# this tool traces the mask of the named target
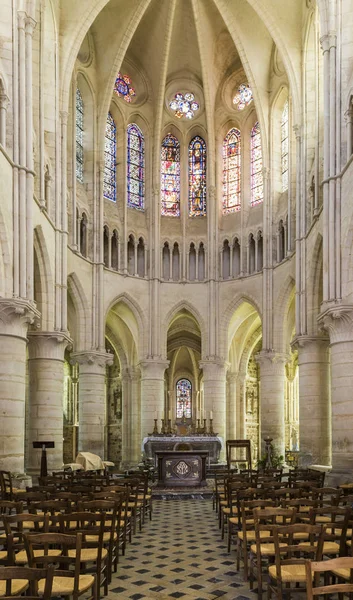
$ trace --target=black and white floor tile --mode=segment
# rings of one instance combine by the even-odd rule
[[[186,600],[208,600],[220,598],[224,600],[255,600],[257,594],[250,592],[248,584],[244,583],[241,572],[236,571],[234,550],[229,556],[227,552],[226,541],[222,541],[217,519],[210,500],[192,499],[176,500],[154,500],[153,522],[145,522],[142,532],[136,534],[127,549],[126,556],[121,558],[118,569],[110,586],[108,600],[116,600],[117,596],[124,599],[139,600],[149,599],[162,600],[172,598]]]

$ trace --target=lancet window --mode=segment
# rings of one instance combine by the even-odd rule
[[[139,127],[135,124],[130,124],[127,129],[127,203],[128,207],[143,210],[144,206],[145,180],[145,167],[144,144],[144,137]]]
[[[176,137],[171,134],[167,134],[162,143],[161,152],[161,215],[165,216],[180,217],[180,144]]]
[[[289,159],[289,104],[287,100],[284,106],[282,114],[281,127],[281,163],[282,185],[282,193],[288,189]]]
[[[228,214],[238,211],[241,207],[241,135],[239,129],[233,128],[229,130],[223,142],[223,214]]]
[[[84,106],[82,96],[80,91],[77,87],[76,92],[76,177],[79,182],[83,183],[84,159],[83,141],[84,121]]]
[[[108,113],[106,124],[105,141],[105,164],[104,169],[103,192],[104,198],[116,202],[116,143],[117,145],[116,136],[116,126],[111,113]]]
[[[191,141],[189,145],[189,216],[193,217],[206,215],[206,195],[207,191],[206,184],[206,142],[199,136],[195,136]]]
[[[259,123],[257,121],[251,131],[251,205],[253,206],[263,202],[264,193],[263,178],[263,161],[262,154],[261,135]]]
[[[186,418],[191,418],[192,400],[192,387],[191,382],[187,379],[183,378],[178,380],[176,384],[176,413],[177,419]]]

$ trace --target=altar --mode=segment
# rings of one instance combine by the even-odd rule
[[[197,452],[208,452],[208,463],[218,463],[221,450],[223,447],[223,441],[221,437],[217,436],[196,435],[194,436],[179,436],[175,435],[167,436],[152,436],[154,435],[145,437],[142,443],[142,450],[148,459],[154,459],[156,467],[157,465],[156,451],[171,451],[179,449],[190,450]]]
[[[208,451],[156,451],[156,457],[158,465],[158,481],[157,486],[182,488],[180,487],[201,487],[206,485],[206,462],[208,455]]]

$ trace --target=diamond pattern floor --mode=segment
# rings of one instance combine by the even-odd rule
[[[212,500],[188,499],[180,500],[154,500],[153,522],[145,522],[142,532],[134,536],[132,543],[128,545],[126,556],[121,558],[118,569],[109,588],[108,600],[116,600],[116,597],[134,600],[150,599],[161,600],[172,598],[187,600],[206,600],[220,598],[224,600],[254,600],[258,594],[251,593],[247,584],[242,581],[242,574],[235,570],[234,550],[230,556],[227,552],[226,543],[222,542],[217,519],[212,507]]]

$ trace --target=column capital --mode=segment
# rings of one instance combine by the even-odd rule
[[[260,364],[261,374],[262,376],[266,372],[275,374],[279,374],[283,373],[284,366],[290,359],[289,355],[285,353],[277,352],[272,349],[264,349],[255,355],[255,360]]]
[[[330,345],[343,342],[353,342],[353,305],[346,304],[336,304],[328,308],[321,313],[318,318],[318,323],[320,328],[328,332],[330,339]]]
[[[112,353],[101,351],[91,350],[89,351],[76,352],[71,355],[71,364],[76,364],[76,363],[80,366],[97,366],[104,369],[107,365],[110,366],[113,364],[114,359],[114,355]]]
[[[5,92],[1,92],[3,93],[0,93],[0,109],[2,109],[7,110],[10,102],[10,100],[8,96]]]
[[[18,336],[19,332],[18,328],[20,328],[22,337],[26,338],[27,329],[29,325],[39,326],[40,317],[40,313],[35,307],[34,303],[20,298],[0,298],[0,333],[8,335]]]
[[[227,371],[229,367],[229,363],[219,357],[207,357],[199,362],[199,368],[203,370],[204,380],[215,380],[224,379]]]
[[[292,339],[291,346],[292,350],[298,350],[309,347],[314,345],[318,345],[326,346],[329,342],[329,337],[325,335],[299,335]]]
[[[122,380],[137,381],[139,380],[140,376],[140,369],[135,367],[126,367],[122,369],[121,374]]]
[[[147,358],[149,359],[142,360],[138,365],[141,371],[141,378],[144,380],[164,380],[164,376],[165,370],[169,368],[170,361],[159,358],[155,359],[151,358]]]
[[[32,36],[37,23],[35,19],[30,16],[26,15],[25,22],[25,30],[26,34]]]
[[[293,124],[293,129],[296,139],[296,141],[300,143],[302,136],[302,126],[299,124],[295,124],[294,126]]]
[[[22,11],[18,11],[17,13],[18,25],[18,29],[22,29],[25,30],[26,20],[27,16],[26,12]]]
[[[72,341],[66,332],[59,332],[55,331],[51,332],[37,331],[35,332],[29,332],[27,337],[29,341],[28,349],[29,351],[29,359],[49,359],[63,361],[66,348],[72,347]]]
[[[335,32],[329,32],[320,38],[320,43],[323,53],[330,51],[331,48],[336,48],[337,44],[337,36]]]
[[[69,113],[66,111],[60,111],[60,117],[62,125],[67,125],[68,121],[68,119]]]
[[[353,108],[352,106],[344,112],[344,117],[346,124],[352,123],[353,117]]]
[[[237,382],[239,378],[239,372],[228,371],[227,374],[227,382],[231,384]]]

